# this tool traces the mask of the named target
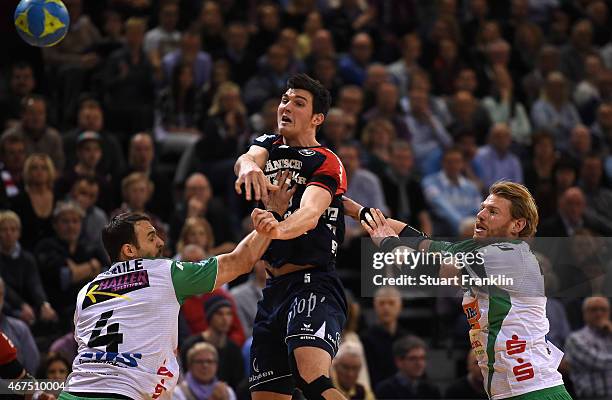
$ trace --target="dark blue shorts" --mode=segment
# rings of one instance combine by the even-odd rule
[[[292,273],[268,280],[267,286],[263,291],[263,298],[258,304],[258,309],[253,328],[253,341],[250,354],[251,371],[249,381],[250,391],[269,391],[279,393],[291,394],[295,386],[290,358],[297,347],[318,347],[328,352],[333,359],[337,352],[343,327],[346,320],[347,306],[343,287],[335,271],[327,271],[316,268]]]

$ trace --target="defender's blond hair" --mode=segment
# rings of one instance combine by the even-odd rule
[[[510,209],[511,217],[515,219],[523,218],[526,220],[526,224],[519,234],[519,237],[530,237],[534,236],[536,231],[539,220],[537,206],[533,197],[525,186],[518,183],[506,181],[498,181],[491,186],[489,190],[489,194],[498,196],[509,200],[511,203]]]

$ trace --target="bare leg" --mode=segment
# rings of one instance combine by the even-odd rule
[[[330,375],[331,359],[330,355],[325,351],[316,347],[300,347],[294,350],[294,354],[299,372],[302,379],[308,383],[312,382],[322,375],[329,378]],[[336,388],[331,388],[326,390],[322,394],[326,400],[347,400]]]

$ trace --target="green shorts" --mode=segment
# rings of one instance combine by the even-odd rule
[[[567,391],[564,385],[561,385],[553,387],[547,388],[532,392],[520,395],[505,399],[506,400],[572,400],[572,398]]]

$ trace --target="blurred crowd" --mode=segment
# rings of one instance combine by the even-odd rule
[[[22,43],[9,20],[0,23],[4,50],[0,56],[0,300],[0,329],[16,343],[23,366],[42,377],[64,379],[76,352],[71,326],[76,294],[83,284],[110,266],[99,233],[110,217],[125,211],[147,212],[166,243],[166,257],[192,261],[229,251],[249,229],[249,204],[235,194],[233,164],[255,137],[276,132],[276,109],[288,76],[306,71],[330,90],[334,102],[317,139],[340,157],[347,172],[349,197],[436,236],[470,237],[476,211],[492,183],[502,178],[525,184],[537,200],[540,216],[537,236],[573,239],[538,253],[549,292],[550,339],[567,353],[561,367],[576,398],[612,398],[612,329],[608,298],[612,296],[611,247],[603,237],[612,233],[612,1],[368,0],[64,0],[72,20],[68,36],[56,46],[40,49]],[[334,367],[334,383],[352,399],[422,398],[486,398],[457,299],[416,299],[386,288],[373,299],[359,298],[361,226],[347,219],[347,233],[336,263],[350,299],[351,313]],[[248,351],[256,304],[266,280],[264,265],[257,264],[252,275],[214,293],[188,299],[180,314],[180,357],[186,377],[174,393],[176,398],[221,399],[248,398]],[[0,2],[1,15],[12,15],[18,0]]]

